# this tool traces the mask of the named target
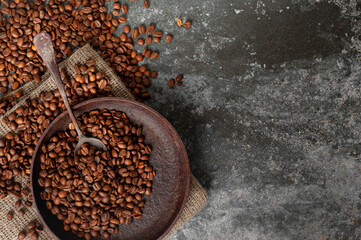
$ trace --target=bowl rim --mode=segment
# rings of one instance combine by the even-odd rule
[[[74,110],[78,109],[90,103],[102,101],[113,101],[122,102],[135,105],[149,112],[159,119],[159,121],[163,123],[165,127],[169,128],[169,129],[176,138],[179,145],[182,150],[185,154],[185,162],[186,182],[185,181],[186,188],[185,192],[180,209],[174,218],[172,222],[168,227],[158,239],[164,239],[167,235],[173,228],[178,221],[184,209],[189,196],[190,186],[190,165],[188,155],[185,147],[183,142],[175,128],[171,124],[167,119],[158,112],[152,108],[140,102],[121,97],[98,97],[100,98],[95,98],[81,102],[72,107],[73,111]],[[56,124],[57,120],[65,115],[68,115],[68,111],[65,111],[56,117],[46,129],[43,133],[39,139],[33,154],[31,162],[30,180],[31,192],[33,197],[34,195],[33,180],[33,175],[35,158],[36,154],[40,149],[40,145],[44,140],[45,137],[52,127]],[[55,233],[49,228],[44,219],[38,207],[38,204],[34,196],[34,203],[37,213],[46,228],[55,239],[59,239]]]

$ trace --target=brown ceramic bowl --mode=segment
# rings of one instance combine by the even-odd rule
[[[143,104],[122,98],[109,97],[89,100],[76,105],[73,109],[76,117],[83,113],[96,109],[113,109],[125,112],[133,123],[137,123],[143,127],[143,132],[146,138],[146,142],[152,146],[152,150],[150,161],[156,172],[152,187],[152,194],[146,197],[146,203],[142,218],[135,220],[130,226],[120,225],[118,236],[113,236],[112,239],[132,240],[159,239],[164,238],[174,225],[178,219],[186,201],[189,189],[190,179],[190,171],[188,159],[184,145],[176,131],[166,119],[153,109]],[[31,180],[32,192],[36,208],[38,213],[46,227],[55,239],[62,239],[66,240],[79,238],[70,232],[63,231],[63,223],[59,220],[46,208],[45,203],[40,197],[41,188],[38,184],[38,179],[40,168],[40,147],[45,143],[57,132],[66,129],[70,120],[67,112],[64,112],[53,121],[43,134],[39,141],[32,159],[31,172]]]

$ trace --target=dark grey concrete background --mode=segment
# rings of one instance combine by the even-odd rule
[[[128,23],[134,25],[155,23],[158,28],[175,36],[171,44],[153,44],[152,49],[159,49],[160,59],[148,62],[152,69],[159,71],[159,79],[155,80],[150,90],[153,98],[147,103],[161,113],[175,126],[186,146],[189,156],[192,171],[207,190],[209,197],[207,205],[188,223],[169,239],[258,239],[361,239],[361,155],[360,42],[358,35],[361,30],[361,4],[356,1],[318,1],[204,0],[150,0],[151,7],[146,10],[141,5],[141,1],[129,2]],[[184,85],[173,89],[168,88],[166,80],[184,72]],[[193,20],[193,27],[189,30],[177,27],[176,22],[177,17]]]

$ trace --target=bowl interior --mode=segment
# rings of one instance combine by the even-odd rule
[[[86,112],[96,109],[113,109],[125,112],[133,123],[141,125],[145,136],[146,143],[150,144],[152,148],[152,152],[149,160],[156,172],[152,187],[152,194],[146,197],[146,203],[142,217],[134,221],[130,226],[120,225],[119,231],[118,235],[111,238],[124,240],[131,239],[158,239],[164,237],[171,229],[179,217],[180,213],[184,206],[188,194],[190,177],[189,163],[185,148],[179,136],[175,130],[167,120],[154,110],[144,104],[121,98],[109,97],[89,100],[76,105],[73,109],[76,117]],[[70,232],[63,231],[63,223],[54,216],[45,206],[45,202],[40,197],[40,193],[42,189],[38,184],[38,179],[40,168],[40,147],[45,143],[57,132],[66,129],[70,120],[67,111],[58,117],[46,130],[40,140],[33,156],[31,170],[31,183],[34,200],[37,210],[45,225],[54,237],[61,239],[79,239]]]

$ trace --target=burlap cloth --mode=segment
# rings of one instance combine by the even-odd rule
[[[17,239],[17,236],[20,231],[26,229],[26,226],[30,221],[35,220],[40,223],[40,220],[38,216],[34,205],[30,208],[23,208],[25,211],[25,216],[21,217],[14,208],[15,199],[12,195],[0,201],[0,240]],[[87,59],[96,59],[96,69],[104,72],[110,79],[110,83],[112,87],[112,92],[114,96],[134,99],[133,95],[132,95],[107,64],[89,45],[86,45],[79,49],[69,58],[60,64],[60,67],[66,69],[69,76],[74,77],[75,75],[74,68],[75,64],[84,64]],[[188,198],[184,209],[178,221],[166,238],[168,237],[193,217],[205,204],[207,200],[207,196],[206,192],[195,177],[191,175],[190,189]],[[15,110],[19,106],[23,105],[25,100],[29,98],[37,98],[40,92],[56,89],[56,86],[48,72],[42,78],[41,84],[37,84],[33,82],[28,83],[19,89],[24,93],[23,97],[19,99],[19,103],[6,113],[7,115]],[[11,130],[6,126],[0,123],[0,137],[2,137]],[[40,235],[39,239],[47,240],[52,239],[51,235],[45,230]],[[14,218],[12,221],[7,221],[6,214],[10,211],[15,211]],[[21,182],[25,183],[23,179],[16,179]]]

